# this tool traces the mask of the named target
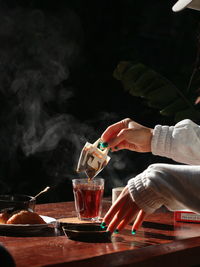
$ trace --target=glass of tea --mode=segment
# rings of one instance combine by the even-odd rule
[[[102,210],[102,201],[104,190],[104,179],[100,178],[96,178],[90,179],[86,178],[88,179],[73,179],[72,181],[75,204],[77,215],[77,216],[80,220],[97,221],[100,219]]]

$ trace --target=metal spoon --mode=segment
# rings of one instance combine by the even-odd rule
[[[48,185],[44,190],[41,191],[36,195],[33,197],[36,198],[43,193],[47,192],[50,188]]]

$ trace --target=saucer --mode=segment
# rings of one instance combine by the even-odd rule
[[[70,239],[79,241],[96,242],[106,242],[110,241],[111,237],[111,233],[101,228],[100,224],[92,223],[83,223],[85,224],[79,223],[69,223],[64,226],[62,226],[63,231],[66,236]]]

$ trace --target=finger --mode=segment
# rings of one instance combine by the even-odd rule
[[[138,150],[137,149],[135,145],[136,144],[132,144],[124,140],[125,141],[123,141],[113,148],[112,147],[112,152],[114,152],[120,150],[126,149],[134,151]]]
[[[146,213],[142,210],[140,210],[135,221],[134,222],[133,226],[132,227],[132,234],[134,231],[134,233],[138,230],[142,223],[146,215]]]
[[[107,226],[111,221],[120,208],[121,207],[124,205],[127,199],[127,198],[122,196],[122,197],[119,196],[118,198],[108,211],[105,216],[104,215],[103,221]],[[122,194],[121,192],[120,196]]]
[[[124,229],[125,226],[131,222],[136,215],[138,211],[139,210],[134,210],[133,212],[132,208],[127,214],[126,216],[120,223],[117,227],[117,228],[119,231],[123,229]]]
[[[125,203],[126,203],[129,196],[129,190],[127,185],[120,194],[115,202],[111,207],[106,214],[103,219],[103,223],[108,224],[109,224],[112,219],[114,216],[118,211],[124,204]]]
[[[101,136],[101,139],[105,141],[106,142],[107,142],[113,137],[119,133],[123,128],[127,127],[128,123],[132,120],[128,119],[123,119],[125,120],[122,120],[108,127]]]
[[[126,149],[126,148],[128,145],[126,141],[124,140],[121,142],[116,146],[112,147],[112,152],[114,152],[120,150]]]
[[[112,148],[112,149],[116,147],[121,143],[127,140],[125,140],[126,138],[126,131],[130,129],[122,129],[116,136],[109,141],[109,147]]]
[[[118,232],[118,228],[117,227],[120,223],[127,215],[129,211],[130,210],[125,207],[124,207],[118,211],[108,226],[107,231],[111,232],[111,233],[115,231],[116,229]]]
[[[195,101],[195,105],[199,104],[200,102],[200,96],[198,96]]]
[[[101,137],[102,140],[106,142],[107,142],[114,136],[118,134],[118,132],[122,130],[124,126],[123,125],[121,122],[118,122],[108,127],[104,132]]]
[[[128,198],[127,201],[125,203],[119,210],[112,220],[108,226],[107,230],[111,232],[112,232],[117,229],[120,230],[116,227],[127,217],[130,216],[131,211],[134,216],[139,210],[139,209],[135,203],[131,200],[132,201],[128,201]]]
[[[126,129],[122,129],[117,135],[117,136],[109,141],[109,147],[113,148],[112,149],[117,146],[121,143],[126,145],[127,146],[128,144],[128,149],[130,145],[130,143],[129,145],[131,139],[133,142],[135,133],[133,130],[134,129],[124,128]]]

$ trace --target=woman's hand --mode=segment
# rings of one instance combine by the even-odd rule
[[[108,211],[103,219],[102,226],[103,227],[107,226],[107,231],[114,232],[116,233],[121,230],[136,217],[132,229],[132,234],[134,234],[141,224],[145,216],[146,215],[144,211],[139,209],[139,208],[136,204],[131,197],[127,186],[126,186],[121,193],[115,202]]]
[[[103,141],[108,143],[112,151],[114,151],[124,149],[128,149],[133,151],[142,152],[151,152],[151,141],[152,137],[153,129],[143,126],[135,122],[128,118],[111,125],[104,132],[101,137]]]

